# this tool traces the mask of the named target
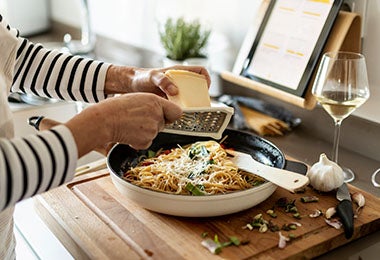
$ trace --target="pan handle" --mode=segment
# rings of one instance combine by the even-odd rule
[[[295,172],[299,173],[303,175],[306,175],[308,168],[308,166],[307,165],[303,163],[298,161],[294,161],[286,159],[285,165],[284,169]]]

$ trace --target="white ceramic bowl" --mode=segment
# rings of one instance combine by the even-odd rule
[[[250,189],[234,192],[227,194],[202,196],[180,195],[170,194],[151,190],[139,187],[128,182],[117,175],[110,169],[111,178],[115,186],[119,192],[142,207],[153,211],[170,215],[188,217],[208,217],[224,215],[233,213],[248,209],[264,201],[276,190],[277,186],[269,182],[264,183]]]

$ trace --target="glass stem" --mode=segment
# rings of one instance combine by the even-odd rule
[[[334,120],[335,124],[334,133],[334,139],[332,155],[332,160],[336,163],[338,163],[338,153],[339,143],[340,135],[340,131],[342,120]]]

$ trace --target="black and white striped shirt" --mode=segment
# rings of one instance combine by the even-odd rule
[[[9,27],[0,14],[0,55],[0,59],[9,58],[2,56],[8,53],[5,48],[11,48],[3,36],[16,38],[16,52],[12,61],[6,63],[4,68],[0,68],[5,73],[0,72],[0,77],[7,77],[6,71],[11,71],[12,78],[8,80],[9,86],[0,86],[0,95],[6,96],[9,91],[35,94],[39,96],[67,100],[90,102],[97,102],[106,98],[104,91],[105,76],[109,65],[105,63],[46,49],[42,45],[33,43],[19,36],[18,31]],[[48,131],[44,131],[37,134],[22,138],[5,138],[11,120],[5,116],[1,116],[9,114],[9,105],[0,100],[0,212],[19,201],[58,186],[72,179],[77,160],[77,149],[71,132],[64,126],[58,126]],[[1,80],[0,85],[8,81]]]

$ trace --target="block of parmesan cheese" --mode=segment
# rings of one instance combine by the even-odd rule
[[[200,74],[184,70],[169,70],[165,72],[165,73],[168,78],[177,86],[178,90],[178,95],[174,96],[168,96],[168,99],[174,102],[183,108],[194,107],[210,107],[211,105],[208,89],[207,81],[205,76]]]

